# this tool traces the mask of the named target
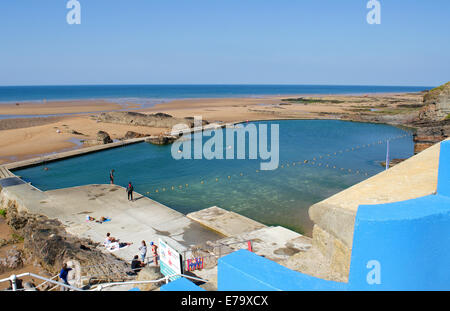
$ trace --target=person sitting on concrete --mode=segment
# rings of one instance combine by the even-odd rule
[[[114,238],[113,236],[112,238],[109,232],[106,234],[105,243],[104,242],[105,246],[107,246],[114,242],[118,242],[119,240]]]
[[[140,272],[143,267],[145,267],[145,262],[144,264],[141,260],[140,262],[138,255],[135,255],[131,263],[131,269],[136,273]]]

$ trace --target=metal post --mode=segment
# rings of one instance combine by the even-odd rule
[[[384,169],[388,170],[389,168],[389,140],[387,140],[387,144],[386,159],[386,168]]]
[[[17,285],[16,283],[17,279],[16,275],[11,275],[10,279],[13,292],[14,291],[18,290],[17,289]]]

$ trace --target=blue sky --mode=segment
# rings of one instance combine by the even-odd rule
[[[450,80],[450,0],[381,0],[381,25],[370,25],[366,23],[367,0],[122,0],[79,0],[82,7],[82,25],[67,25],[66,20],[66,0],[20,0],[4,1],[0,1],[0,85],[113,84],[339,84],[380,85],[437,85]]]

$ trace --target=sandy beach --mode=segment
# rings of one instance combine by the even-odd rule
[[[199,116],[210,122],[232,122],[260,120],[293,119],[331,119],[358,120],[364,115],[370,116],[406,114],[417,114],[422,102],[423,93],[403,93],[401,94],[341,95],[294,95],[234,98],[218,98],[180,99],[158,104],[150,108],[138,109],[136,105],[127,106],[133,111],[145,113],[166,113],[179,118]],[[94,140],[98,131],[106,131],[113,140],[123,138],[127,131],[150,135],[158,135],[171,129],[98,122],[95,115],[105,111],[122,110],[123,106],[111,102],[85,100],[38,103],[0,104],[0,115],[42,115],[37,118],[0,119],[0,164],[17,161],[55,152],[59,152],[84,147],[80,140]],[[49,114],[68,114],[78,114],[44,117]]]
[[[32,102],[28,102],[6,103],[0,104],[0,115],[39,115],[62,114],[85,113],[92,112],[116,110],[124,108],[124,105],[100,100],[76,100],[68,102],[66,101]],[[130,105],[129,108],[139,107],[137,105]]]

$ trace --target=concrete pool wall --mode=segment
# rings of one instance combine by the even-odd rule
[[[436,193],[438,181],[439,160],[441,144],[439,143],[388,170],[374,176],[310,207],[309,214],[314,223],[313,236],[313,243],[332,263],[333,271],[348,277],[350,268],[350,262],[354,237],[356,215],[361,205],[374,208],[380,204],[390,203],[414,199]]]

